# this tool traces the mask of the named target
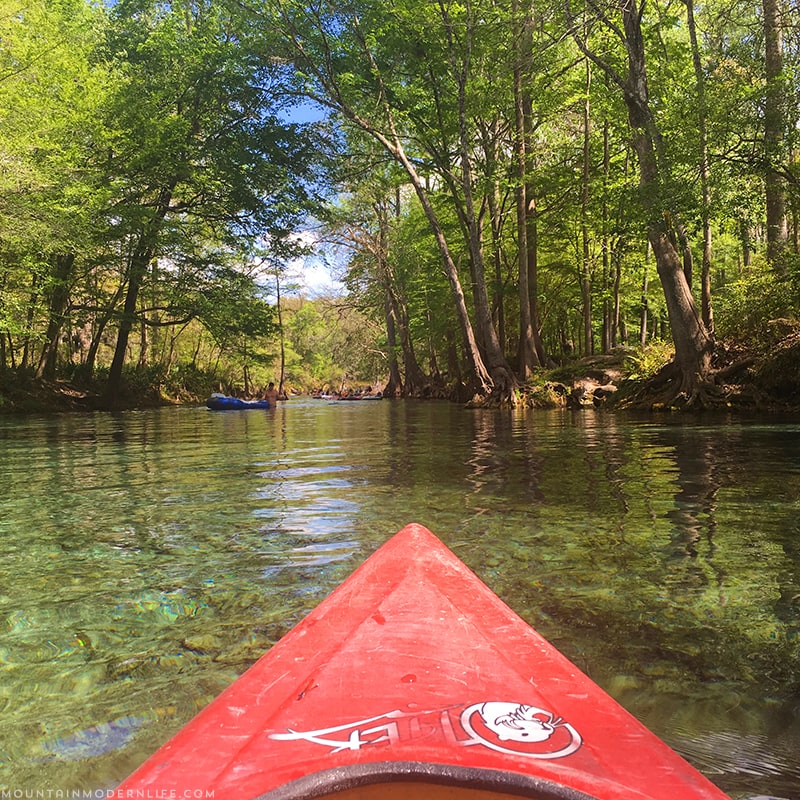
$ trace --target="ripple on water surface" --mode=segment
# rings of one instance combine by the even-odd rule
[[[719,426],[634,421],[594,414],[511,414],[430,403],[319,404],[291,402],[271,413],[170,409],[115,416],[97,414],[0,420],[0,709],[0,787],[86,789],[112,786],[216,695],[404,523],[419,520],[440,536],[506,600],[653,729],[736,797],[768,793],[800,800],[796,753],[800,751],[800,725],[790,672],[798,657],[799,558],[800,426]]]

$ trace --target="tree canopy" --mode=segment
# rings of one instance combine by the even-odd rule
[[[731,341],[757,338],[769,348],[768,320],[797,317],[800,239],[800,34],[785,0],[764,0],[763,6],[721,0],[695,7],[692,0],[618,3],[468,2],[247,0],[243,3],[124,1],[106,7],[79,0],[3,0],[0,35],[0,367],[17,372],[102,379],[109,407],[124,400],[126,371],[200,369],[216,377],[262,369],[274,379],[288,357],[300,382],[329,383],[335,374],[383,379],[389,394],[487,398],[512,404],[536,371],[573,358],[666,340],[673,357],[642,395],[646,402],[694,407],[718,404],[721,358]],[[319,245],[335,249],[349,294],[336,302],[284,296],[285,316],[259,264],[265,250],[273,269],[301,255],[298,234],[312,219],[326,226]],[[338,330],[337,346],[307,335],[315,318]],[[323,111],[314,123],[293,122],[293,107],[310,103]],[[357,316],[358,337],[346,331]]]

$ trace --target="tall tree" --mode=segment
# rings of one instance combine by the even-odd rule
[[[583,100],[582,119],[583,147],[582,157],[581,184],[581,282],[583,329],[583,351],[585,355],[592,355],[594,351],[593,318],[593,267],[591,249],[591,240],[589,216],[590,197],[591,161],[591,109],[590,104],[592,73],[591,61],[587,58],[585,62],[585,95]]]
[[[312,151],[309,143],[293,126],[279,118],[276,107],[282,68],[264,49],[255,54],[248,41],[245,22],[212,2],[172,5],[145,0],[123,0],[112,9],[113,23],[106,48],[123,75],[105,112],[109,134],[102,152],[108,153],[106,168],[120,190],[109,213],[117,219],[112,229],[126,244],[127,255],[123,278],[126,287],[115,352],[108,379],[107,400],[112,406],[118,400],[130,333],[138,316],[137,303],[151,261],[173,256],[177,248],[188,251],[187,242],[210,239],[234,248],[237,242],[263,238],[279,255],[293,228],[313,206],[307,176]]]
[[[0,106],[4,109],[0,131],[0,264],[6,290],[24,286],[27,299],[23,317],[21,304],[0,301],[0,324],[8,332],[20,332],[25,338],[23,362],[33,361],[39,377],[54,378],[58,352],[70,308],[70,294],[79,261],[76,254],[93,242],[97,210],[108,192],[87,169],[85,143],[97,128],[97,112],[109,80],[106,70],[88,58],[103,32],[104,12],[80,0],[66,0],[60,3],[3,1],[0,5]],[[33,343],[43,343],[38,358],[33,352]],[[15,342],[8,337],[9,351],[13,357]]]
[[[276,14],[292,49],[305,94],[338,113],[346,123],[355,126],[380,143],[405,172],[430,225],[450,287],[473,389],[481,395],[495,394],[512,401],[515,379],[506,361],[492,319],[484,272],[480,210],[474,187],[473,141],[469,132],[468,83],[471,75],[474,17],[469,9],[414,1],[393,7],[389,14],[384,3],[318,5],[312,10],[305,4],[275,1]],[[429,170],[446,168],[432,184],[439,190],[444,180],[458,211],[469,256],[476,321],[474,325],[453,246],[448,239],[427,175],[421,171],[421,164]],[[405,45],[411,37],[417,44],[410,50]],[[446,89],[448,102],[438,102]],[[457,21],[451,18],[453,10],[461,14]],[[430,152],[432,138],[439,152]]]
[[[398,256],[393,246],[398,240],[402,222],[399,191],[391,185],[391,171],[379,170],[375,161],[371,172],[360,172],[365,177],[360,184],[354,184],[346,200],[338,204],[327,225],[329,232],[326,238],[350,254],[347,282],[353,296],[371,308],[374,314],[382,313],[386,332],[389,379],[383,392],[387,396],[418,396],[429,391],[430,384],[418,362],[411,330],[409,302],[400,273]],[[403,370],[401,375],[398,354],[402,357]]]
[[[783,150],[785,123],[784,108],[785,104],[786,82],[783,72],[783,12],[781,0],[763,0],[765,63],[764,136],[765,181],[767,240],[767,257],[778,271],[785,274],[785,254],[788,236],[784,180],[781,174],[785,158]]]
[[[526,381],[534,368],[542,365],[537,347],[538,334],[531,299],[535,281],[530,280],[535,274],[535,264],[531,262],[535,257],[534,242],[529,240],[530,207],[534,198],[528,198],[530,165],[528,155],[529,145],[527,128],[530,121],[528,96],[525,87],[525,78],[530,67],[530,54],[532,38],[532,8],[520,8],[520,0],[512,0],[512,16],[517,22],[518,33],[514,38],[513,90],[514,104],[514,148],[517,184],[515,193],[516,205],[518,264],[519,322],[519,337],[517,355],[519,377]]]
[[[458,188],[453,194],[468,244],[473,285],[474,306],[483,347],[494,383],[502,396],[507,399],[513,399],[516,380],[505,358],[491,314],[485,271],[483,233],[483,209],[479,207],[484,199],[477,186],[473,153],[475,133],[470,121],[475,111],[470,102],[470,83],[475,77],[476,51],[479,45],[477,29],[482,19],[482,12],[470,1],[465,4],[438,3],[446,42],[446,56],[453,88],[451,92],[457,111],[457,158],[453,160],[457,167],[456,174],[450,184]],[[450,171],[446,170],[446,177],[450,177]]]
[[[701,296],[701,311],[703,322],[710,332],[714,330],[711,289],[712,244],[711,210],[711,183],[708,132],[708,113],[705,80],[694,12],[694,0],[684,0],[687,11],[687,20],[690,36],[692,60],[695,77],[695,88],[699,144],[699,167],[702,197],[701,203],[702,239]]]
[[[667,402],[679,402],[689,406],[703,403],[710,378],[713,341],[697,310],[685,270],[683,255],[681,209],[676,207],[670,163],[650,101],[642,20],[645,8],[644,0],[629,0],[620,8],[621,28],[601,7],[589,2],[598,20],[615,33],[624,47],[627,69],[624,76],[608,61],[593,51],[577,26],[573,25],[574,37],[584,54],[597,64],[622,91],[639,164],[640,196],[646,216],[648,240],[655,256],[656,266],[666,303],[675,351],[675,358],[671,369],[674,375],[663,397]]]

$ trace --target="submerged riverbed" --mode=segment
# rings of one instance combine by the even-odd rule
[[[800,799],[800,419],[764,420],[633,417],[595,412],[467,410],[448,403],[291,400],[273,411],[213,412],[200,408],[0,418],[0,789],[110,789],[248,666],[394,532],[412,520],[429,527],[497,593],[611,694],[735,799],[758,794]]]

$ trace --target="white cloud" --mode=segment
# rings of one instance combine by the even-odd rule
[[[343,284],[334,278],[327,264],[318,257],[314,256],[303,260],[296,268],[296,280],[307,292],[310,296],[329,295],[341,295],[345,290]]]
[[[332,262],[330,252],[324,248],[313,230],[306,230],[297,235],[303,245],[312,248],[312,252],[307,256],[297,259],[288,265],[287,276],[290,282],[298,284],[310,297],[324,295],[341,295],[346,291],[344,286],[339,279],[341,272],[341,267]]]
[[[340,279],[342,268],[331,256],[312,228],[295,234],[298,243],[309,250],[309,254],[295,259],[285,264],[281,272],[281,294],[294,294],[301,293],[307,297],[313,298],[323,296],[339,296],[346,293],[346,289]],[[275,302],[275,277],[268,267],[263,272],[262,283],[271,302]],[[268,243],[264,247],[268,251]]]

